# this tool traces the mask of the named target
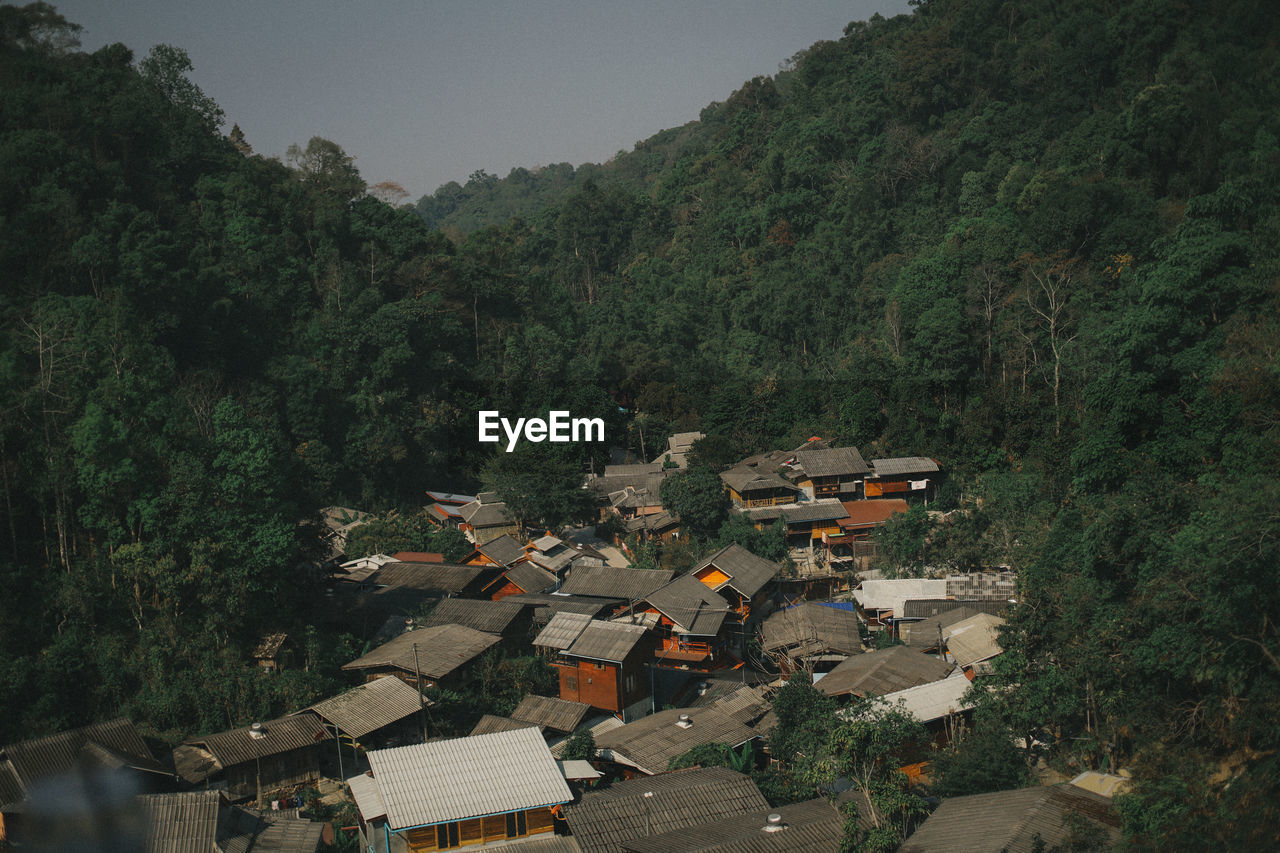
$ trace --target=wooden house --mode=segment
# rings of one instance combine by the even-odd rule
[[[633,517],[624,523],[625,536],[635,535],[642,543],[657,540],[665,543],[673,541],[680,537],[681,530],[679,515],[664,510],[659,513]]]
[[[852,612],[815,602],[807,602],[775,612],[762,625],[762,650],[776,661],[785,675],[798,668],[805,668],[813,672],[827,672],[848,657],[862,653],[863,649],[858,617]]]
[[[534,646],[552,655],[551,663],[558,670],[560,699],[627,716],[643,712],[635,708],[647,702],[650,693],[644,665],[651,655],[651,646],[645,641],[646,629],[638,625],[590,619],[580,614],[560,613],[555,616],[534,640]]]
[[[664,774],[671,760],[700,745],[718,743],[734,748],[761,737],[761,733],[729,713],[713,705],[705,707],[662,710],[611,730],[600,737],[595,743],[601,755],[616,764],[631,768],[644,775]]]
[[[777,474],[763,469],[747,465],[738,465],[720,474],[721,479],[727,489],[732,502],[737,506],[750,508],[766,507],[795,502],[801,490]]]
[[[259,667],[264,671],[277,672],[286,666],[291,656],[291,649],[287,648],[288,637],[287,633],[273,633],[263,637],[255,648],[253,656]]]
[[[654,655],[653,666],[708,671],[727,664],[725,653],[732,634],[741,634],[741,628],[733,631],[726,628],[726,618],[731,611],[728,601],[720,594],[708,587],[690,573],[679,577],[648,594],[635,611],[635,619],[653,627],[659,639]]]
[[[745,622],[753,612],[767,597],[768,586],[777,576],[782,566],[757,556],[735,542],[706,557],[692,569],[691,574],[710,589],[716,592],[727,601],[730,609],[739,623]]]
[[[172,755],[175,767],[180,777],[193,786],[205,786],[213,782],[224,786],[232,799],[267,798],[275,791],[313,783],[320,778],[321,745],[330,735],[321,722],[311,715],[296,715],[190,739],[174,749]]]
[[[888,498],[877,500],[844,501],[842,505],[846,512],[846,518],[839,521],[840,533],[846,542],[869,540],[875,529],[883,524],[896,514],[905,514],[910,508],[905,500],[896,498]]]
[[[461,511],[462,507],[476,500],[475,496],[435,491],[427,491],[426,495],[431,502],[426,508],[424,514],[427,519],[438,527],[449,527],[460,528],[464,521]]]
[[[859,496],[863,478],[872,471],[855,447],[801,450],[796,453],[795,467],[798,471],[797,483],[811,499],[829,498],[842,499],[851,499]]]
[[[42,827],[26,824],[33,819],[32,811],[64,814],[67,810],[60,793],[72,790],[80,791],[97,786],[105,789],[159,792],[172,789],[174,778],[155,758],[132,723],[128,719],[120,718],[46,736],[0,746],[0,841],[8,835],[10,841],[37,840]]]
[[[1112,849],[1121,841],[1120,818],[1108,798],[1068,784],[1062,784],[948,798],[899,847],[900,853],[947,853],[958,850],[985,852],[1075,849],[1076,834],[1081,827],[1090,827],[1098,834],[1100,846],[1091,845],[1089,849]]]
[[[358,741],[363,748],[390,746],[421,739],[422,723],[418,716],[425,704],[416,688],[397,678],[381,678],[355,687],[338,695],[315,703],[292,715],[310,715],[321,721],[333,737],[344,736],[351,741]]]
[[[622,599],[626,601],[638,601],[673,579],[675,572],[668,570],[657,570],[625,568],[610,566],[585,566],[573,568],[558,591],[567,595]]]
[[[785,527],[788,544],[793,547],[805,548],[820,545],[830,537],[841,535],[840,522],[848,516],[842,503],[832,499],[825,500],[760,507],[747,510],[747,514],[756,529],[764,529],[781,519]]]
[[[524,548],[516,538],[508,534],[504,534],[491,540],[477,545],[473,551],[462,560],[463,564],[507,568],[519,561],[525,554]]]
[[[498,635],[455,624],[445,624],[407,632],[342,666],[343,670],[363,673],[366,681],[392,675],[423,690],[458,679],[469,664],[482,653],[500,641]]]
[[[704,433],[698,432],[687,432],[674,434],[668,438],[666,448],[653,460],[653,464],[661,465],[665,468],[675,467],[679,469],[683,469],[688,467],[687,457],[694,443],[706,437]]]
[[[936,484],[940,471],[940,466],[936,460],[924,457],[896,457],[898,458],[873,459],[871,463],[872,472],[866,475],[864,482],[864,496],[869,499],[885,497],[920,498],[928,502],[936,493]]]
[[[723,767],[692,769],[616,782],[604,790],[585,793],[580,802],[565,807],[565,815],[574,839],[584,853],[600,853],[622,850],[628,842],[686,830],[711,820],[740,818],[744,815],[769,809],[768,804],[750,777]],[[835,849],[826,846],[817,849]]]
[[[555,833],[556,813],[574,797],[537,727],[524,727],[513,730],[368,752],[370,772],[346,780],[360,815],[361,849],[381,853],[421,853],[465,847],[495,845]]]
[[[462,521],[459,527],[472,542],[478,545],[483,544],[505,534],[515,536],[519,535],[519,527],[514,517],[493,491],[478,494],[475,500],[459,508]]]
[[[483,591],[495,602],[511,595],[526,594],[537,594],[547,592],[555,588],[558,582],[557,576],[529,561],[521,561],[508,568]]]

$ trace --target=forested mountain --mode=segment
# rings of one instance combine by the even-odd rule
[[[161,732],[211,730],[284,708],[323,689],[336,640],[313,637],[314,668],[264,688],[244,661],[246,644],[267,628],[303,626],[319,604],[314,581],[295,569],[308,538],[296,522],[318,506],[347,502],[368,509],[420,505],[423,488],[473,488],[488,457],[472,439],[477,407],[599,415],[639,453],[670,429],[700,428],[733,453],[794,444],[815,433],[858,446],[864,455],[931,454],[954,471],[947,504],[967,511],[920,543],[919,561],[1017,567],[1023,588],[986,714],[1078,766],[1134,767],[1140,786],[1123,806],[1136,847],[1240,849],[1276,838],[1280,702],[1279,479],[1280,204],[1280,19],[1267,2],[929,0],[908,16],[859,22],[704,110],[700,122],[660,135],[588,174],[479,176],[473,197],[523,214],[500,225],[435,196],[418,203],[421,216],[453,227],[449,241],[412,210],[375,202],[342,150],[317,138],[281,165],[220,134],[219,109],[187,81],[182,51],[162,48],[139,62],[121,45],[77,53],[72,28],[47,6],[0,7],[0,300],[1,579],[9,596],[0,618],[0,741],[125,713]],[[588,448],[555,448],[574,471]]]

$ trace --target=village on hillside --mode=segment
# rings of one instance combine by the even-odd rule
[[[688,571],[634,566],[629,543],[679,541],[682,519],[661,501],[661,481],[684,471],[699,433],[674,434],[656,460],[609,465],[581,484],[597,501],[600,525],[554,531],[524,529],[495,493],[428,492],[424,515],[434,525],[463,533],[472,551],[456,563],[432,552],[400,552],[347,559],[346,538],[372,517],[352,508],[323,510],[332,619],[364,627],[365,651],[343,664],[351,689],[280,717],[189,738],[166,755],[155,755],[125,718],[0,748],[0,801],[9,838],[137,834],[140,849],[314,852],[323,845],[383,853],[505,846],[525,852],[840,850],[850,820],[875,830],[883,823],[868,780],[839,776],[810,799],[774,807],[751,775],[786,763],[774,748],[796,712],[774,699],[799,684],[849,719],[890,707],[926,730],[928,746],[894,759],[910,786],[928,783],[933,753],[967,732],[974,708],[972,684],[1001,654],[999,629],[1016,603],[1014,573],[997,567],[978,572],[894,578],[876,554],[875,529],[916,504],[927,509],[945,473],[937,460],[918,457],[865,460],[857,449],[814,438],[800,447],[744,458],[719,474],[732,508],[758,530],[784,526],[787,555],[768,560],[735,543],[701,555]],[[1104,839],[1116,840],[1119,823],[1108,798],[1126,783],[1122,777],[1086,772],[1072,781],[1047,771],[1038,786],[945,799],[906,826],[902,851],[1043,850],[1076,837],[1082,820]],[[519,691],[523,673],[500,662],[533,657],[556,674],[546,690],[521,694],[510,712],[447,699],[479,681]],[[68,774],[76,774],[96,808],[92,825],[42,820],[41,799]],[[299,664],[296,637],[267,635],[254,653],[264,679]],[[101,826],[111,792],[128,791],[121,817]],[[317,804],[338,819],[315,820]]]

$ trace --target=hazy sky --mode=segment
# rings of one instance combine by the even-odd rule
[[[258,154],[282,156],[288,145],[318,135],[338,143],[352,156],[366,182],[398,181],[414,200],[451,179],[463,184],[477,168],[505,177],[513,167],[604,161],[660,130],[693,121],[708,103],[723,100],[752,76],[773,74],[784,60],[818,40],[839,38],[848,22],[909,11],[905,0],[469,0],[65,0],[52,2],[67,19],[84,27],[81,39],[85,51],[121,41],[140,59],[158,42],[185,48],[194,64],[193,80],[225,110],[228,128],[237,122]]]

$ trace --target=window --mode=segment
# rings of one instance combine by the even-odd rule
[[[436,829],[437,843],[437,849],[450,849],[460,846],[459,822],[453,822],[437,825]]]
[[[578,690],[577,676],[576,674],[566,675],[566,689],[574,691]]]
[[[508,838],[522,837],[528,834],[526,816],[524,811],[506,814],[506,833]]]

